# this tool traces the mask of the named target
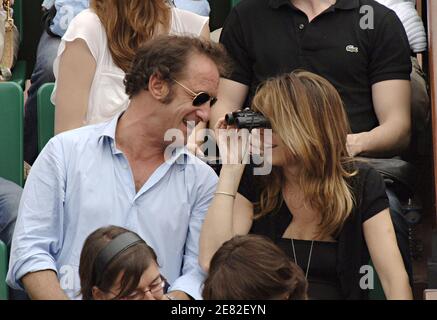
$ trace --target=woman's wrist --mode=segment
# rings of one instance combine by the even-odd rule
[[[227,165],[222,167],[220,174],[219,182],[216,191],[219,192],[231,194],[235,196],[238,190],[238,189],[244,169],[244,165],[237,166],[235,165]]]
[[[221,170],[221,171],[228,172],[236,173],[241,172],[241,174],[242,174],[245,168],[245,164],[223,164]]]

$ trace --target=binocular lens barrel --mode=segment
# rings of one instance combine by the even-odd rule
[[[245,110],[226,114],[225,121],[227,125],[235,125],[239,129],[247,129],[251,130],[255,128],[271,128],[270,123],[261,113],[250,111],[252,110]]]
[[[231,125],[235,124],[235,118],[233,114],[234,113],[230,113],[226,114],[225,118],[225,122],[229,125]]]

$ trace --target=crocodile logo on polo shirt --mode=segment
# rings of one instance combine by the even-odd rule
[[[354,53],[358,53],[359,51],[358,47],[356,47],[353,45],[350,45],[346,46],[346,51],[349,52]]]

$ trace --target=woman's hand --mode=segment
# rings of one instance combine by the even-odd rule
[[[195,135],[190,135],[190,137],[188,139],[186,147],[192,154],[198,157],[204,157],[204,154],[201,148],[201,146],[203,142],[197,141],[196,140],[194,136]]]
[[[192,133],[188,136],[186,148],[193,154],[198,157],[204,157],[204,153],[201,147],[204,142],[206,126],[206,122],[199,122],[197,126],[193,128]]]
[[[220,118],[214,128],[215,138],[218,146],[223,167],[227,167],[244,168],[244,165],[249,163],[250,135],[249,131],[246,129],[240,130],[233,126],[228,126],[224,118]]]

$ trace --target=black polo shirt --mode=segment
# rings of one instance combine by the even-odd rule
[[[242,0],[230,13],[225,23],[220,40],[236,63],[234,71],[230,79],[249,86],[250,92],[247,103],[249,104],[259,83],[268,78],[297,69],[304,69],[323,76],[337,88],[345,104],[353,132],[368,131],[379,125],[373,106],[371,86],[380,81],[396,79],[410,80],[411,67],[409,43],[403,26],[394,12],[373,0],[340,0],[310,22],[304,13],[292,5],[290,0]],[[362,28],[363,22],[367,22],[368,10],[360,12],[360,8],[367,9],[366,5],[373,7],[373,28]]]

